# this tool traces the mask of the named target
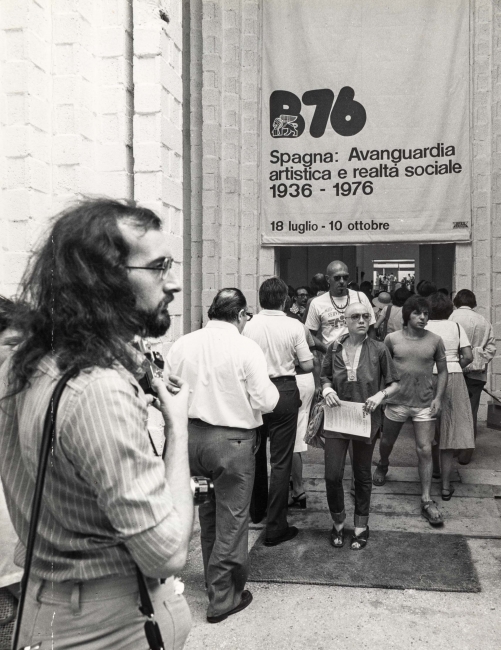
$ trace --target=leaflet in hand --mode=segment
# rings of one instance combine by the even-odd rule
[[[324,406],[324,430],[333,431],[361,437],[370,438],[371,432],[371,416],[364,411],[364,403],[341,401],[341,406],[335,407]]]

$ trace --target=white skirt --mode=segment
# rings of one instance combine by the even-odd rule
[[[297,375],[296,378],[302,404],[299,409],[294,452],[305,452],[307,449],[307,445],[303,439],[306,433],[312,401],[315,390],[315,384],[312,372],[307,374]]]

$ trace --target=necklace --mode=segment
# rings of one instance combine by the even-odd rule
[[[341,306],[338,306],[335,302],[331,294],[329,294],[330,299],[333,307],[340,313],[344,313],[346,309],[350,303],[350,296],[348,292],[347,299],[345,305]]]

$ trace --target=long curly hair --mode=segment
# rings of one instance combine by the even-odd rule
[[[151,210],[109,199],[86,199],[55,217],[51,231],[39,251],[34,254],[22,280],[19,302],[22,307],[16,315],[14,326],[22,332],[21,342],[14,354],[10,368],[13,393],[21,391],[29,382],[41,359],[50,352],[54,354],[61,372],[74,365],[81,370],[95,366],[108,367],[117,361],[132,371],[134,363],[127,351],[128,344],[141,329],[141,323],[137,314],[135,296],[127,276],[126,263],[129,253],[129,247],[120,230],[119,223],[124,221],[143,231],[161,228],[161,219]]]

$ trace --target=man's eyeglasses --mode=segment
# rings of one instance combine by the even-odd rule
[[[125,268],[132,270],[146,270],[158,272],[161,274],[160,276],[163,281],[172,267],[174,261],[172,257],[165,257],[161,263],[155,266],[126,266]]]
[[[370,314],[368,313],[362,313],[358,314],[352,314],[348,317],[354,322],[357,321],[361,318],[363,318],[364,321],[369,321],[370,319]]]
[[[334,281],[338,282],[342,280],[347,281],[349,278],[349,274],[345,274],[347,275],[337,275],[333,276]]]

